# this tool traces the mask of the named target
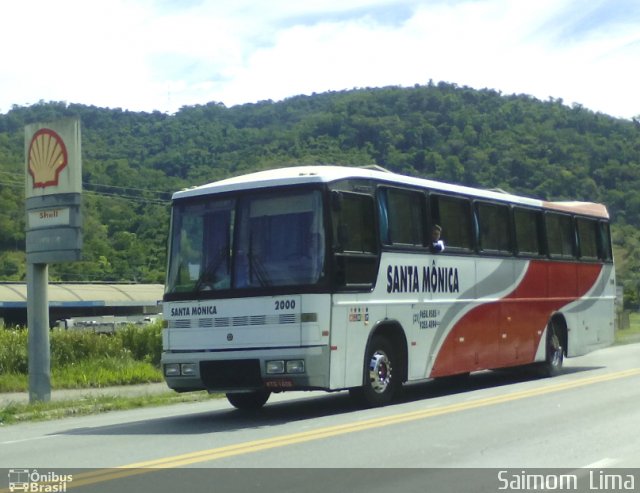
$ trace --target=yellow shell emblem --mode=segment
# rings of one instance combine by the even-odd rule
[[[28,158],[28,170],[33,179],[33,188],[52,186],[57,186],[60,173],[68,165],[68,156],[66,147],[61,137],[51,129],[44,128],[37,131],[33,136],[29,147]]]

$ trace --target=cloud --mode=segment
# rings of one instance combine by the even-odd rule
[[[580,0],[567,1],[557,9],[551,10],[552,14],[542,28],[551,32],[555,43],[577,43],[583,40],[593,38],[619,37],[622,31],[629,32],[637,32],[638,21],[640,21],[640,4],[635,0],[618,0],[614,2],[607,0],[593,0],[586,3]]]
[[[640,53],[640,4],[633,0],[583,2],[576,0],[311,0],[303,2],[290,0],[181,1],[163,0],[60,1],[27,0],[4,5],[0,44],[4,49],[0,70],[0,111],[42,100],[57,100],[136,110],[174,112],[182,106],[218,101],[228,105],[334,90],[392,85],[409,86],[442,80],[477,88],[489,87],[507,93],[526,93],[542,99],[553,97],[617,116],[629,117],[640,114],[635,95],[640,79],[633,66]]]

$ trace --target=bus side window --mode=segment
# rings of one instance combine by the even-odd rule
[[[511,236],[510,229],[509,210],[506,205],[502,205],[478,202],[476,205],[479,224],[479,235],[478,235],[481,251],[490,253],[509,254],[511,251]]]
[[[431,211],[433,215],[432,219],[433,223],[438,224],[442,227],[442,239],[448,251],[471,251],[474,246],[471,223],[472,217],[471,208],[471,204],[468,199],[460,197],[453,197],[433,194],[430,198]]]
[[[377,198],[378,210],[379,222],[380,236],[382,244],[390,244],[389,221],[388,201],[387,196],[386,190],[379,190]]]
[[[333,192],[339,194],[338,205],[334,205],[333,212],[334,246],[335,251],[359,253],[377,253],[377,242],[375,236],[375,211],[372,197],[368,195],[348,192]]]
[[[424,226],[424,195],[418,192],[393,188],[381,188],[378,193],[378,206],[380,218],[379,222],[382,242],[386,245],[423,247],[425,243]]]
[[[613,260],[610,231],[609,223],[606,221],[600,221],[598,231],[598,255],[599,259],[605,261],[609,262]]]
[[[373,197],[369,195],[349,192],[332,192],[332,226],[336,281],[339,286],[358,288],[374,285],[377,274],[378,256],[375,221],[376,207]]]
[[[577,218],[576,223],[578,235],[580,254],[580,258],[586,260],[597,260],[598,256],[598,242],[597,238],[598,232],[598,223],[594,220],[583,218]]]
[[[516,247],[518,255],[527,256],[538,256],[544,253],[542,242],[541,227],[541,214],[538,210],[515,207],[513,211]]]
[[[551,258],[573,258],[575,255],[575,247],[574,249],[575,236],[572,219],[570,215],[552,212],[545,214],[545,226],[547,241],[548,251]]]

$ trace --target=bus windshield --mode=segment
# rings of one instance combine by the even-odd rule
[[[268,192],[219,198],[209,196],[182,204],[178,203],[173,207],[168,271],[165,294],[231,290],[268,287],[311,285],[319,281],[324,272],[325,243],[321,191],[285,192],[273,190]]]

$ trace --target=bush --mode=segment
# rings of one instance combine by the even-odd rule
[[[135,360],[147,362],[159,368],[162,349],[162,325],[160,321],[152,324],[144,326],[129,325],[116,331],[116,336],[121,342],[123,348],[130,353]]]
[[[59,369],[53,369],[51,375],[53,388],[78,388],[101,387],[120,385],[128,385],[161,381],[162,377],[158,370],[147,363],[136,361],[129,357],[123,357],[117,358],[107,357],[82,362]]]
[[[84,361],[111,357],[116,358],[122,355],[123,349],[121,341],[114,337],[108,335],[82,331],[53,331],[50,335],[51,357],[51,367],[61,367]]]
[[[160,322],[144,326],[128,325],[116,330],[115,335],[97,334],[86,331],[61,331],[55,330],[50,333],[51,363],[52,368],[59,368],[86,362],[108,359],[119,361],[126,359],[144,362],[159,367],[162,348],[162,326]],[[0,329],[0,374],[6,374],[13,373],[24,374],[28,373],[28,329]]]
[[[25,329],[0,329],[0,374],[19,373],[28,373],[28,366],[27,345],[28,331]]]

